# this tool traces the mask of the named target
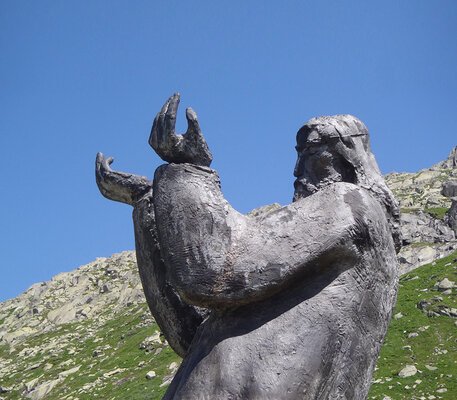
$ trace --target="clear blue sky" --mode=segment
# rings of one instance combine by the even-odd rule
[[[5,0],[0,3],[0,164],[1,176],[0,203],[1,222],[0,229],[0,300],[15,296],[35,282],[47,280],[59,272],[71,270],[98,257],[134,248],[130,207],[103,199],[94,181],[94,161],[97,150],[115,158],[114,168],[151,177],[160,160],[147,145],[152,120],[166,98],[177,90],[182,94],[179,128],[185,130],[184,108],[191,105],[196,111],[214,157],[213,167],[220,172],[224,193],[233,206],[243,212],[271,202],[288,203],[292,197],[295,133],[312,116],[350,112],[363,120],[370,129],[373,149],[383,172],[420,170],[446,157],[452,146],[457,145],[457,1],[273,1],[37,1]]]

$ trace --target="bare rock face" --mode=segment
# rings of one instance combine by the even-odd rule
[[[457,200],[457,180],[450,180],[452,181],[445,182],[442,189],[442,195],[449,198],[456,198]]]
[[[454,181],[449,181],[444,184],[442,190],[442,195],[443,195],[451,199],[452,203],[450,208],[447,213],[446,217],[446,221],[457,237],[457,180],[452,180]],[[456,148],[453,150],[457,150],[457,146]]]
[[[155,118],[149,143],[161,158],[172,163],[157,168],[153,183],[144,178],[111,170],[109,160],[99,153],[96,164],[97,183],[104,196],[133,206],[138,266],[148,304],[169,343],[184,359],[166,393],[164,399],[217,398],[270,399],[365,399],[371,382],[371,377],[396,297],[398,271],[396,252],[401,242],[398,204],[385,184],[369,146],[368,131],[361,121],[348,115],[311,119],[297,134],[298,161],[294,173],[296,177],[294,202],[287,206],[248,215],[238,214],[223,197],[217,172],[209,168],[211,157],[193,111],[187,113],[189,128],[185,136],[176,135],[174,129],[179,96],[173,95]]]
[[[457,193],[457,168],[455,160],[457,146],[451,152],[447,159],[432,166],[415,173],[393,173],[386,175],[386,182],[395,195],[399,200],[402,211],[401,218],[401,228],[403,240],[403,246],[399,254],[400,272],[404,273],[449,254],[457,248],[457,229],[454,216],[457,208],[454,204],[453,198]]]
[[[453,200],[451,207],[448,212],[447,215],[447,220],[448,224],[454,232],[457,238],[457,200]]]
[[[403,213],[401,216],[401,222],[403,245],[406,245],[414,243],[442,243],[455,240],[455,234],[445,221],[434,218],[429,214],[421,211],[419,211],[412,213]]]
[[[81,322],[91,318],[103,321],[102,313],[109,307],[115,311],[129,304],[136,304],[144,302],[144,297],[139,279],[134,269],[136,265],[135,253],[129,252],[124,252],[114,255],[110,258],[100,258],[72,272],[60,273],[47,282],[42,282],[34,284],[23,294],[13,299],[1,303],[0,318],[3,322],[0,328],[0,344],[5,343],[11,345],[15,345],[32,335],[52,331],[64,324],[72,322]],[[104,293],[99,289],[108,284],[112,287],[112,292]],[[115,277],[108,271],[116,270]]]
[[[453,169],[457,168],[457,147],[456,145],[451,151],[447,159],[436,165],[436,167],[441,168]]]

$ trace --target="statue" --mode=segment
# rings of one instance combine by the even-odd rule
[[[398,276],[396,254],[400,247],[399,206],[385,183],[370,149],[367,129],[361,121],[350,115],[313,118],[298,131],[294,202],[272,212],[255,217],[238,213],[223,197],[217,172],[210,168],[212,157],[193,111],[187,108],[188,131],[183,135],[177,135],[174,130],[180,95],[173,95],[165,104],[154,120],[149,143],[166,164],[157,168],[152,183],[147,178],[111,170],[112,159],[98,153],[96,163],[97,183],[104,197],[132,205],[138,266],[146,297],[152,313],[172,348],[184,359],[163,399],[365,399],[371,383],[371,378],[396,298]]]

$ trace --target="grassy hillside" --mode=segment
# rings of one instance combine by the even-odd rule
[[[66,324],[51,332],[32,337],[12,350],[5,345],[0,347],[0,359],[9,359],[14,365],[12,373],[1,378],[1,386],[15,388],[9,392],[0,395],[1,399],[23,399],[26,387],[32,398],[38,398],[47,387],[54,386],[49,393],[41,398],[52,400],[90,400],[95,398],[104,399],[160,399],[180,361],[179,357],[172,351],[164,339],[159,335],[158,328],[150,316],[146,306],[133,306],[114,316],[101,326],[92,326],[92,320],[70,324]],[[157,375],[151,379],[147,379],[146,374],[153,370]]]
[[[122,399],[160,399],[165,391],[180,362],[162,336],[144,304],[134,304],[116,311],[109,307],[95,318],[64,324],[48,332],[28,336],[26,340],[10,346],[6,344],[0,345],[0,393],[0,399],[20,399],[24,398],[57,400]],[[451,281],[457,281],[457,252],[450,256],[415,270],[401,278],[397,306],[381,353],[369,399],[457,399],[457,390],[457,298],[456,293],[439,291],[435,284],[447,278]],[[402,378],[397,374],[407,365],[413,366],[418,370],[413,376]],[[156,374],[150,380],[145,376],[152,371]]]
[[[388,396],[393,400],[431,399],[438,398],[453,400],[457,398],[457,316],[457,296],[454,289],[450,294],[437,290],[436,283],[446,278],[453,282],[457,281],[457,252],[434,263],[423,266],[401,277],[397,305],[393,314],[397,317],[392,319],[387,336],[382,349],[369,398],[381,400]],[[407,365],[416,366],[417,374],[402,378],[397,375]]]

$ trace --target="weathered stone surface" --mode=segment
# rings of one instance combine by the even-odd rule
[[[402,378],[413,376],[418,372],[417,368],[413,365],[407,365],[399,372],[398,376]]]
[[[150,380],[156,377],[156,372],[154,371],[150,371],[146,373],[146,379]]]
[[[81,365],[74,367],[68,370],[60,372],[58,376],[59,376],[60,379],[64,379],[70,375],[75,373],[79,371],[81,367]]]
[[[457,241],[455,241],[444,243],[422,243],[405,246],[401,249],[398,255],[400,270],[400,275],[406,274],[422,265],[427,264],[446,256],[457,250]]]
[[[448,212],[447,213],[446,220],[451,229],[453,230],[457,238],[457,200],[453,200],[450,208]]]
[[[457,180],[453,180],[444,183],[442,188],[442,192],[441,192],[443,196],[451,198],[453,197],[457,198]]]
[[[45,382],[36,387],[32,392],[28,393],[27,393],[26,397],[30,398],[32,400],[40,400],[46,397],[46,395],[50,393],[54,388],[56,386],[62,382],[62,379],[59,378],[54,380],[46,382]]]
[[[454,288],[455,286],[455,282],[451,281],[447,278],[444,278],[444,279],[436,284],[437,289],[441,291],[443,291]]]
[[[434,167],[442,168],[453,169],[457,168],[457,146],[451,150],[451,151],[447,159],[435,165]]]
[[[449,242],[456,239],[454,232],[444,221],[434,218],[430,215],[421,211],[413,213],[402,213],[401,218],[401,226],[403,242],[403,245],[407,245],[413,243],[428,243]]]
[[[312,119],[297,133],[297,161],[294,203],[257,217],[240,215],[223,198],[217,173],[207,167],[207,153],[200,139],[180,147],[174,133],[174,125],[179,98],[172,96],[154,121],[150,143],[163,160],[176,162],[157,169],[151,189],[145,189],[146,181],[128,174],[111,171],[108,161],[100,153],[97,158],[97,183],[106,197],[133,205],[138,265],[148,302],[168,341],[185,357],[166,393],[165,399],[208,398],[266,398],[299,399],[305,392],[308,399],[344,397],[354,399],[365,399],[372,373],[395,299],[398,274],[395,251],[400,245],[398,205],[383,180],[369,146],[367,129],[358,119],[347,115]],[[195,115],[187,112],[189,127],[198,126]],[[163,320],[163,309],[172,316],[170,321]],[[131,188],[131,182],[139,182],[139,188]]]
[[[452,181],[457,181],[457,166],[454,165],[454,161],[456,146],[451,153],[448,159],[435,165],[430,168],[422,170],[416,173],[393,173],[386,175],[385,179],[388,185],[395,194],[399,201],[402,208],[416,210],[435,207],[440,207],[449,208],[451,200],[442,194],[443,182]]]
[[[190,108],[186,108],[186,117],[188,124],[187,132],[183,135],[177,135],[175,132],[175,125],[180,98],[179,94],[174,94],[164,105],[161,111],[157,114],[152,127],[149,142],[151,146],[163,160],[172,163],[191,163],[206,166],[210,166],[212,159],[212,155],[201,132],[196,113]]]

